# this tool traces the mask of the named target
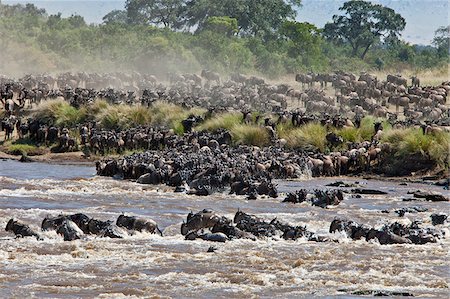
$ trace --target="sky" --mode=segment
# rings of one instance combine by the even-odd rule
[[[372,0],[371,2],[378,3],[390,7],[403,16],[406,20],[407,24],[402,36],[405,41],[416,44],[421,44],[426,45],[430,44],[434,36],[434,32],[438,27],[450,25],[450,5],[448,0]],[[3,4],[26,3],[34,3],[37,7],[46,9],[47,13],[54,14],[61,12],[64,17],[69,16],[72,14],[79,14],[89,23],[101,23],[104,15],[115,9],[123,9],[126,1],[116,0],[109,1],[93,0],[84,0],[80,1],[66,0],[31,0],[27,1],[19,0],[1,0]],[[319,27],[323,27],[325,23],[331,21],[332,16],[339,13],[339,8],[346,0],[303,0],[303,7],[298,11],[297,20],[301,22],[308,22],[314,24]]]

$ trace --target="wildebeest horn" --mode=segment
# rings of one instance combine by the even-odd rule
[[[158,226],[156,226],[157,231],[160,233],[161,237],[163,237],[163,232],[160,230]]]

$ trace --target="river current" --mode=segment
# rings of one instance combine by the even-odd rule
[[[430,214],[449,211],[449,204],[442,202],[406,202],[402,200],[410,190],[423,189],[445,193],[441,187],[410,183],[406,186],[399,183],[351,178],[338,178],[350,184],[358,181],[361,186],[386,191],[389,195],[364,195],[360,198],[347,194],[339,206],[324,209],[306,204],[282,204],[283,195],[276,199],[266,198],[250,201],[240,196],[222,194],[206,197],[196,197],[172,192],[164,186],[151,186],[96,176],[94,167],[0,161],[0,298],[18,297],[79,298],[171,297],[176,298],[300,298],[322,297],[355,298],[351,292],[363,290],[379,290],[411,293],[420,298],[448,298],[450,278],[450,227],[448,223],[441,225],[448,237],[433,244],[421,245],[381,245],[374,241],[354,241],[341,234],[328,234],[330,222],[337,216],[374,226],[381,226],[388,222],[399,221],[409,223],[414,220],[421,220],[425,226],[431,225]],[[306,225],[309,230],[329,236],[339,242],[316,243],[301,239],[296,241],[265,239],[256,241],[236,240],[218,244],[200,240],[186,242],[180,232],[180,225],[190,210],[195,212],[204,208],[211,208],[219,214],[232,218],[238,209],[270,220],[276,217],[281,221],[296,225]],[[28,224],[38,232],[43,218],[47,215],[69,214],[79,212],[104,220],[116,220],[121,213],[154,219],[164,231],[164,237],[143,233],[137,233],[124,239],[113,239],[88,236],[76,241],[65,242],[54,232],[42,232],[43,242],[32,238],[16,239],[4,230],[9,219],[14,218]],[[300,180],[296,181],[277,181],[279,192],[287,192],[302,188],[313,189],[323,187],[337,178]],[[399,217],[393,209],[419,205],[429,210]],[[213,253],[206,253],[211,244],[218,249]],[[381,210],[392,211],[387,214]]]

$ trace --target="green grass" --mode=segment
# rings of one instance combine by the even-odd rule
[[[390,143],[395,152],[394,153],[394,158],[400,161],[405,161],[410,157],[414,155],[418,155],[441,167],[448,169],[449,165],[450,149],[450,134],[446,132],[441,132],[434,134],[424,135],[421,129],[409,128],[407,129],[395,129],[389,131],[382,137],[382,141],[386,143]]]
[[[270,144],[270,139],[268,131],[263,127],[258,126],[254,125],[246,125],[240,124],[242,125],[236,125],[231,128],[231,133],[233,138],[233,142],[237,144],[250,145],[262,147],[262,146],[266,146]]]
[[[31,140],[27,138],[28,139],[18,139],[14,141],[5,141],[3,142],[1,147],[4,152],[8,154],[15,155],[29,155],[27,156],[41,155],[45,153],[45,149],[41,147],[37,147]]]
[[[224,129],[229,130],[231,134],[234,142],[232,143],[242,145],[265,146],[270,144],[270,137],[268,131],[263,127],[259,125],[253,124],[243,124],[242,113],[224,113],[224,114],[216,116],[210,119],[209,119],[199,126],[196,127],[196,130],[201,131],[205,130],[207,131],[214,132],[220,129]],[[251,115],[255,119],[257,115]]]
[[[233,127],[237,125],[242,124],[242,113],[224,113],[224,114],[216,116],[204,122],[204,123],[197,127],[197,130],[201,131],[204,130],[212,132],[216,131],[219,129],[226,129],[231,131]]]
[[[282,134],[280,134],[280,137],[286,139],[288,146],[292,148],[301,149],[317,149],[322,152],[325,152],[326,148],[326,138],[327,131],[325,127],[318,123],[310,123],[300,127],[290,130],[288,130]]]
[[[52,125],[61,126],[72,127],[76,125],[85,121],[87,116],[87,109],[83,108],[77,109],[73,107],[68,103],[62,99],[57,99],[53,100],[48,100],[43,102],[37,106],[34,115],[35,118],[39,119],[45,123]]]

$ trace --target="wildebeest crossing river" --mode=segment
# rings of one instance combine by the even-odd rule
[[[219,193],[205,198],[170,192],[163,186],[140,185],[133,182],[95,176],[95,168],[86,166],[56,165],[38,163],[24,164],[13,161],[0,161],[0,297],[51,297],[63,298],[86,297],[118,298],[128,296],[146,297],[151,295],[199,298],[225,297],[246,298],[250,297],[279,298],[338,296],[344,298],[352,298],[360,291],[379,291],[394,294],[407,293],[419,297],[447,297],[450,278],[448,224],[440,225],[447,237],[424,245],[381,245],[377,242],[355,241],[339,233],[329,234],[330,222],[337,216],[374,226],[396,221],[404,223],[419,220],[425,225],[431,226],[430,214],[448,211],[448,202],[425,202],[403,201],[409,191],[419,189],[444,193],[441,187],[411,183],[402,186],[397,182],[343,178],[345,182],[354,183],[358,180],[360,186],[385,191],[388,195],[363,195],[359,197],[347,193],[340,205],[325,209],[307,204],[281,203],[282,198],[259,198],[255,201],[247,201],[245,197]],[[331,238],[336,241],[317,243],[301,239],[294,241],[260,239],[256,241],[241,239],[220,243],[213,243],[201,240],[186,241],[180,233],[180,226],[189,211],[197,211],[209,208],[232,219],[238,209],[269,220],[275,218],[293,224],[306,225],[308,229]],[[39,241],[34,238],[16,238],[3,229],[10,218],[19,219],[38,231],[44,216],[79,212],[104,220],[114,220],[122,213],[153,219],[163,229],[164,236],[139,232],[123,239],[100,238],[91,236],[65,243],[54,231],[42,232],[43,240]],[[300,189],[331,188],[324,185],[336,181],[332,178],[295,181],[278,181],[278,191],[285,192]],[[407,213],[402,218],[392,211],[400,208],[420,206],[429,210],[424,212]],[[206,251],[212,244],[217,250],[211,254]]]

